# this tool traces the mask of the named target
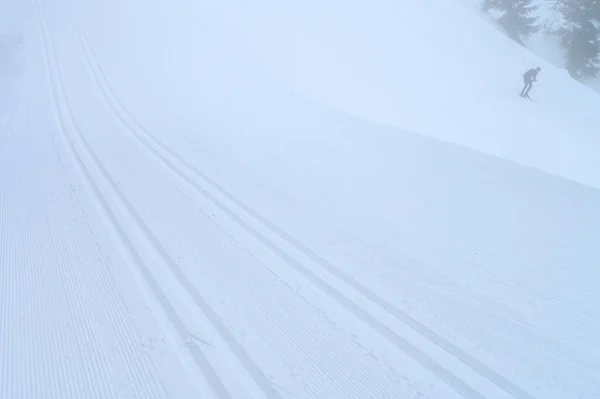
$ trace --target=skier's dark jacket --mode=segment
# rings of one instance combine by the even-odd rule
[[[537,80],[537,75],[539,72],[539,70],[534,68],[527,71],[523,76],[524,80],[528,82],[535,81]]]

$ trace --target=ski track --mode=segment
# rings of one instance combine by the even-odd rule
[[[388,301],[379,296],[334,265],[327,261],[259,214],[169,149],[132,117],[115,96],[95,58],[93,51],[85,39],[81,37],[81,43],[94,79],[107,104],[126,127],[135,139],[151,152],[163,165],[171,170],[216,206],[226,213],[260,242],[271,250],[284,261],[361,320],[373,328],[399,348],[423,365],[463,395],[474,398],[486,397],[447,369],[441,366],[432,358],[397,334],[358,305],[346,294],[339,291],[328,282],[303,265],[307,260],[319,266],[370,301],[385,310],[420,334],[505,391],[517,398],[534,398],[531,394],[508,380],[439,335]],[[292,250],[303,258],[304,262],[291,255]],[[267,236],[274,236],[281,244],[276,244]],[[282,244],[290,248],[287,252]],[[225,202],[231,203],[229,207]]]
[[[344,373],[349,373],[348,378],[358,380],[356,384],[350,387],[354,392],[350,392],[346,384],[332,383],[326,379],[322,380],[320,389],[326,389],[332,393],[324,394],[329,397],[367,397],[371,395],[378,397],[397,397],[399,387],[389,381],[385,381],[381,375],[367,373],[362,361],[348,356],[358,356],[350,353],[343,343],[343,338],[327,332],[326,339],[322,344],[325,352],[314,352],[311,323],[318,323],[313,314],[303,314],[292,311],[286,311],[285,307],[294,306],[285,295],[277,295],[261,286],[265,282],[260,282],[251,292],[263,296],[258,300],[254,299],[254,304],[264,321],[253,325],[262,327],[268,324],[264,322],[275,315],[284,316],[280,323],[294,322],[284,331],[279,331],[275,335],[268,329],[262,333],[269,333],[271,342],[275,337],[279,342],[278,352],[285,353],[286,339],[297,341],[299,346],[309,348],[302,353],[318,358],[328,354],[318,366],[323,368],[319,372],[311,373],[313,378],[333,377],[341,371],[330,368],[338,362],[345,364]],[[91,148],[72,116],[51,40],[48,36],[48,30],[43,21],[50,62],[53,66],[55,96],[63,122],[63,131],[74,156],[81,157],[81,148],[111,187],[113,192],[119,200],[120,205],[134,222],[160,260],[175,276],[179,284],[193,301],[196,307],[196,312],[200,309],[218,332],[233,354],[258,386],[262,389],[265,396],[271,398],[279,398],[283,397],[237,341],[215,312],[207,303],[143,220],[110,175]],[[228,292],[232,298],[240,292],[249,291],[248,281],[256,277],[249,269],[242,280],[237,269],[233,275],[220,272],[221,283],[226,286],[229,281],[241,280],[242,286],[233,286]],[[209,380],[220,397],[228,397],[227,391],[218,387],[220,381],[216,375],[209,375]],[[67,125],[72,127],[82,145],[79,149],[68,132]],[[89,175],[84,161],[79,158],[78,162],[83,174],[88,175],[88,181],[93,185],[93,179]],[[105,212],[112,220],[117,230],[122,230],[115,217],[110,215],[110,207],[104,204]],[[134,252],[125,232],[121,232],[122,241]],[[273,301],[273,298],[279,298],[274,307],[264,306]],[[96,196],[99,202],[106,202],[98,191]],[[316,391],[315,397],[323,397],[323,392]],[[315,331],[319,331],[322,326],[315,325]],[[307,361],[306,367],[315,366]],[[161,296],[156,288],[154,294]],[[292,361],[299,361],[294,355]],[[141,267],[144,262],[137,262]],[[298,298],[296,302],[303,303]],[[310,385],[316,385],[314,380]],[[283,298],[287,299],[282,303]]]
[[[3,226],[0,230],[1,275],[0,286],[0,398],[42,398],[83,397],[87,398],[134,397],[156,398],[165,397],[165,390],[149,355],[143,348],[140,333],[131,322],[126,306],[114,288],[108,266],[92,237],[59,157],[49,128],[25,116],[21,125],[15,125],[6,137],[5,147],[14,150],[3,156],[0,172],[0,216]],[[14,109],[19,112],[44,108],[43,97],[29,91],[29,107]],[[40,81],[28,82],[32,86],[38,84],[44,87],[43,74],[39,74]],[[27,171],[26,179],[22,177],[16,170]],[[38,28],[43,32],[41,19]]]
[[[176,349],[181,347],[181,342],[185,341],[187,337],[186,327],[179,317],[153,277],[129,240],[123,228],[107,203],[78,151],[74,141],[68,133],[67,121],[77,132],[77,128],[69,116],[68,106],[64,101],[64,90],[62,86],[60,74],[49,35],[47,25],[42,6],[36,1],[35,5],[39,20],[43,39],[48,71],[51,76],[49,78],[53,94],[53,98],[60,123],[60,129],[72,155],[75,162],[81,174],[85,179],[88,186],[93,192],[98,206],[112,225],[123,246],[123,250],[128,252],[128,256],[138,268],[137,273],[140,279],[144,279],[150,294],[151,302],[158,302],[158,308],[164,312],[162,326],[171,331],[171,337],[176,336],[172,346]],[[226,391],[200,351],[195,345],[188,346],[189,351],[185,354],[180,353],[181,357],[185,359],[186,355],[190,356],[198,368],[208,375],[215,391],[222,397],[229,397]]]
[[[264,320],[259,323],[253,323],[254,328],[259,328],[258,333],[266,340],[270,340],[270,345],[276,348],[276,353],[285,357],[288,341],[298,341],[298,345],[317,360],[321,360],[320,364],[314,365],[304,360],[305,367],[325,367],[319,372],[314,373],[313,378],[318,377],[324,373],[332,376],[342,371],[331,370],[331,365],[341,361],[347,369],[355,379],[365,378],[360,376],[365,371],[355,366],[362,363],[356,359],[351,360],[346,353],[334,351],[335,345],[339,346],[343,338],[327,337],[328,344],[322,347],[329,349],[324,353],[332,358],[326,360],[320,350],[312,348],[310,342],[315,340],[309,337],[317,331],[323,328],[316,324],[311,328],[311,324],[318,323],[313,314],[306,319],[289,299],[282,302],[289,292],[272,293],[256,275],[264,275],[265,271],[247,271],[242,273],[239,269],[228,275],[222,269],[211,278],[221,280],[220,287],[226,287],[232,281],[242,281],[228,289],[227,298],[235,298],[241,292],[261,296],[260,300],[253,299],[251,304],[256,308],[252,309]],[[160,255],[195,301],[196,306],[200,307],[209,318],[248,370],[263,388],[269,397],[281,396],[272,388],[270,383],[259,369],[250,359],[219,320],[216,314],[207,305],[193,285],[186,277],[177,264],[146,227],[145,232],[159,251]],[[361,394],[354,392],[359,397],[366,397],[380,391],[379,397],[394,397],[392,386],[382,381],[376,384],[370,383]],[[282,324],[284,329],[273,335],[271,330],[263,327],[276,321]],[[331,391],[348,389],[338,383],[322,382]],[[204,242],[210,240],[201,233],[194,241]],[[229,252],[221,250],[217,242],[209,247],[215,247],[223,254]],[[299,359],[293,356],[286,361],[297,363]],[[187,225],[189,221],[181,220],[176,226]],[[315,397],[331,396],[317,391]],[[194,258],[202,258],[203,252],[198,252]],[[265,306],[277,298],[275,305]],[[338,394],[334,397],[346,397],[347,394]],[[286,315],[276,320],[274,315]],[[225,264],[237,264],[235,260]],[[138,216],[138,223],[143,223]],[[197,231],[189,234],[198,235]],[[255,286],[251,291],[248,286]],[[130,206],[130,212],[134,212]],[[242,302],[236,306],[242,306]],[[294,335],[289,333],[295,331]]]

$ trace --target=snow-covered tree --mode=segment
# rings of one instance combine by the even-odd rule
[[[566,52],[566,67],[570,74],[576,79],[581,79],[587,77],[597,76],[600,71],[600,0],[562,0],[559,7],[564,19],[564,26],[561,30],[562,36],[562,45]]]
[[[540,5],[535,4],[535,0],[483,0],[481,8],[485,11],[493,10],[501,13],[498,22],[512,39],[521,44],[523,39],[526,39],[539,30],[539,26],[536,24],[537,18],[532,15]]]

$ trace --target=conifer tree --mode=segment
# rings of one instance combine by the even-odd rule
[[[534,4],[534,0],[483,0],[481,8],[485,11],[494,10],[502,13],[498,22],[512,39],[521,44],[523,40],[529,37],[540,29],[536,23],[537,18],[532,15],[539,5]]]
[[[566,67],[571,76],[578,80],[583,78],[597,76],[600,71],[600,0],[562,0],[559,7],[564,19],[564,26],[561,30],[562,38],[562,45],[566,52]]]

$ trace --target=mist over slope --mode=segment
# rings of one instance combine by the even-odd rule
[[[0,397],[19,398],[423,398],[595,398],[600,396],[600,304],[599,273],[600,207],[597,125],[598,96],[510,41],[468,7],[439,0],[413,2],[313,0],[290,4],[274,1],[40,0],[20,4],[23,20],[17,30],[22,42],[3,116],[8,123],[0,139]],[[519,97],[524,69],[541,64],[543,69],[529,101]]]
[[[598,134],[600,95],[571,79],[565,70],[556,67],[509,39],[474,10],[459,3],[430,0],[411,4],[382,0],[369,5],[358,2],[328,2],[328,6],[313,5],[320,12],[303,12],[295,9],[273,10],[272,4],[251,4],[229,30],[240,31],[264,65],[300,90],[328,103],[392,125],[460,144],[597,187],[600,183],[597,155],[600,150]],[[525,102],[517,95],[522,87],[522,75],[528,68],[543,67],[538,82],[531,93],[534,103]]]

